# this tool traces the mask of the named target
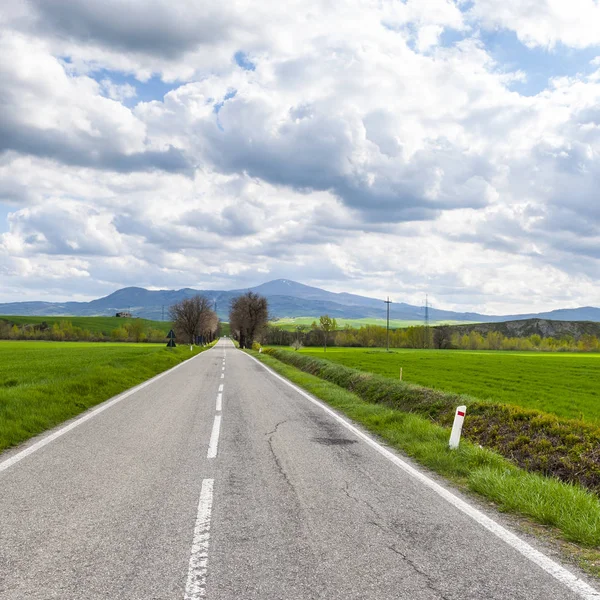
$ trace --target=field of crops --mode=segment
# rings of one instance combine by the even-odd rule
[[[289,318],[281,318],[274,321],[270,324],[294,332],[297,326],[305,326],[310,327],[311,323],[320,321],[318,317],[291,317]],[[370,318],[353,319],[335,318],[339,329],[348,326],[355,328],[368,325],[386,326],[386,319]],[[415,326],[423,326],[423,320],[404,320],[390,319],[390,328],[394,329]],[[432,321],[430,325],[440,325],[445,324],[449,325],[458,324],[467,324],[471,322],[460,321]]]
[[[401,366],[405,381],[442,390],[466,394],[482,399],[489,398],[497,402],[513,404],[528,408],[533,408],[568,418],[581,418],[590,422],[600,423],[600,354],[526,353],[483,351],[395,350],[389,353],[382,349],[342,348],[329,348],[325,355],[322,349],[306,348],[300,352],[333,361],[350,367],[398,379]]]
[[[121,392],[177,364],[191,355],[188,345],[169,350],[163,345],[113,343],[2,341],[0,345],[0,451],[73,417],[84,410]],[[195,348],[193,353],[198,353],[201,349]]]
[[[111,331],[123,326],[126,323],[133,320],[115,317],[88,317],[66,316],[55,317],[53,316],[0,316],[0,321],[4,321],[21,326],[21,325],[47,323],[51,328],[54,323],[59,323],[62,321],[68,321],[75,327],[88,330],[93,334],[99,334],[110,335]],[[147,329],[149,327],[165,331],[165,336],[171,326],[171,322],[139,319]]]

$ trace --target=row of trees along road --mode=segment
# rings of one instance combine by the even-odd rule
[[[251,291],[232,299],[229,317],[231,332],[234,338],[237,339],[241,348],[251,348],[254,341],[262,332],[266,327],[269,321],[268,306],[267,299]]]
[[[216,312],[212,310],[210,301],[202,295],[196,295],[171,306],[169,310],[171,320],[178,340],[193,344],[201,338],[202,343],[208,343],[214,340],[218,332],[219,322]]]

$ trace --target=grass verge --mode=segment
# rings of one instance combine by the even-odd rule
[[[406,413],[380,403],[366,402],[350,391],[284,363],[269,354],[250,353],[277,372],[327,403],[378,436],[386,443],[457,484],[494,502],[500,510],[512,512],[528,517],[540,524],[553,527],[563,539],[587,547],[585,566],[600,564],[600,554],[595,551],[600,545],[600,501],[595,495],[581,487],[537,474],[528,473],[494,452],[480,447],[465,440],[457,451],[448,450],[448,430],[419,415]]]
[[[156,375],[201,352],[205,349],[196,347],[191,354],[188,345],[170,349],[163,346],[152,346],[136,344],[119,344],[67,342],[0,342],[0,452],[24,441]]]
[[[579,420],[559,418],[558,416],[517,406],[505,405],[400,381],[300,353],[268,348],[266,352],[285,363],[335,384],[354,393],[367,402],[387,405],[391,408],[424,416],[443,426],[451,426],[456,405],[466,404],[468,408],[468,415],[463,430],[463,436],[476,444],[497,452],[525,470],[559,478],[563,481],[586,487],[600,496],[600,427]]]

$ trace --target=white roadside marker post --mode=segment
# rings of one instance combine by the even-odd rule
[[[457,408],[450,438],[449,445],[449,449],[457,449],[459,445],[461,433],[466,411],[466,406],[458,406]]]
[[[400,381],[402,381],[403,377],[403,369],[404,368],[400,367]]]

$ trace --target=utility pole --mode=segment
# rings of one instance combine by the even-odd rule
[[[387,313],[387,317],[386,336],[386,351],[389,352],[389,314],[391,301],[389,300],[389,296],[388,296],[386,301],[383,301],[386,303]]]
[[[425,348],[429,348],[430,347],[429,340],[429,311],[428,300],[428,296],[426,293],[425,312]]]

